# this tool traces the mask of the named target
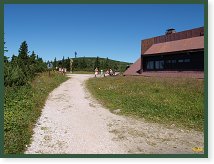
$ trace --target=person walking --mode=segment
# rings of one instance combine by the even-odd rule
[[[103,70],[101,70],[101,77],[103,77],[104,73],[103,74]]]
[[[113,76],[113,72],[111,68],[110,71],[110,76]]]
[[[95,72],[95,76],[96,78],[99,72],[98,68],[96,67]]]

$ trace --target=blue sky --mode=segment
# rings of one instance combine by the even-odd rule
[[[204,26],[204,6],[191,4],[183,5],[173,4],[175,5],[150,5],[146,4],[136,5],[76,5],[73,4],[67,5],[13,5],[5,5],[4,28],[6,45],[9,51],[5,54],[8,56],[17,55],[21,43],[25,40],[27,41],[30,51],[33,51],[45,60],[62,59],[62,57],[74,57],[74,52],[76,51],[78,57],[107,57],[116,60],[131,62],[133,62],[139,58],[141,47],[141,40],[152,37],[164,34],[167,28],[174,28],[178,31]]]

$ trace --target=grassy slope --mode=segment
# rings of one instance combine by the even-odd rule
[[[204,115],[204,83],[202,80],[192,79],[184,79],[162,78],[131,77],[112,77],[107,78],[92,78],[87,81],[87,85],[92,94],[99,100],[107,107],[111,109],[121,109],[121,114],[131,115],[133,116],[142,117],[149,121],[167,124],[168,125],[174,124],[179,127],[180,127],[202,131],[203,129]]]
[[[32,135],[33,131],[33,127],[41,113],[41,110],[49,93],[61,83],[65,81],[68,78],[66,77],[52,72],[51,77],[48,77],[48,73],[44,73],[37,76],[33,82],[29,85],[24,86],[16,88],[14,87],[9,88],[5,88],[5,92],[4,115],[4,153],[16,154],[23,153],[26,145],[30,143],[30,139]]]

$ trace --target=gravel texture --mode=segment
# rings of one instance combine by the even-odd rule
[[[83,82],[94,75],[72,74],[70,79],[63,83],[50,94],[42,112],[41,116],[38,120],[35,126],[31,144],[27,146],[26,154],[130,154],[134,154],[138,153],[143,154],[183,154],[204,153],[191,150],[195,147],[203,148],[204,135],[200,132],[178,129],[174,125],[167,127],[163,125],[152,123],[148,123],[143,120],[137,120],[132,118],[119,115],[120,109],[117,110],[113,113],[106,109],[95,100],[91,96],[85,87]]]

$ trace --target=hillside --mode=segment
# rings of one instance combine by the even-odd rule
[[[56,63],[53,62],[53,65],[57,67],[66,67],[69,72],[70,70],[70,59],[74,60],[73,61],[73,63],[72,70],[75,71],[94,71],[94,70],[96,67],[100,69],[99,70],[103,69],[104,71],[111,68],[112,70],[117,71],[124,72],[128,64],[129,66],[131,63],[119,61],[114,60],[106,58],[92,57],[80,57],[78,58],[63,59],[58,61],[55,61]]]

